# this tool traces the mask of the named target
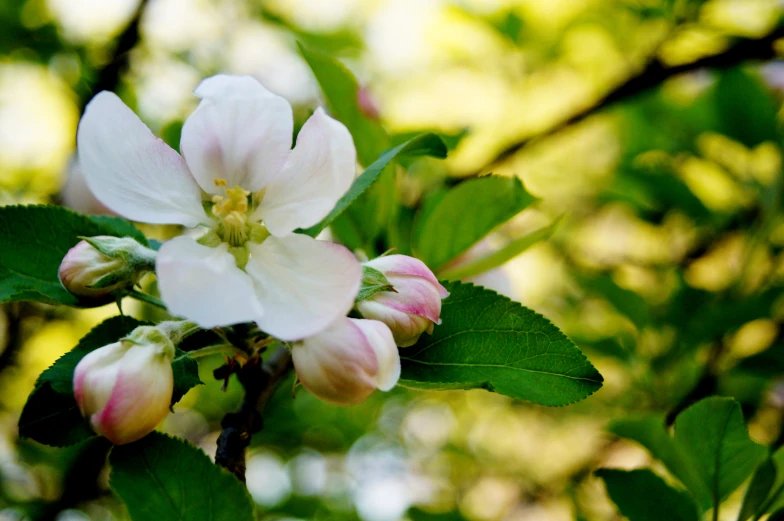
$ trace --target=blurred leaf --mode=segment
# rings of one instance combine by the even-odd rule
[[[778,142],[778,127],[777,116],[780,105],[758,76],[747,71],[742,66],[720,72],[719,78],[714,88],[714,98],[719,115],[718,122],[718,131],[742,143],[748,147],[753,147],[765,141]]]
[[[454,267],[447,266],[438,272],[439,277],[451,280],[470,278],[500,266],[522,253],[532,246],[542,241],[549,239],[561,222],[560,218],[549,225],[514,239],[503,247],[487,255],[467,262],[461,265]]]
[[[588,291],[595,293],[607,300],[618,312],[628,317],[640,331],[650,322],[649,304],[642,296],[635,292],[621,287],[608,275],[591,276],[583,276],[578,274],[576,276],[581,285]]]
[[[406,387],[435,390],[482,388],[512,397],[550,406],[563,406],[583,399],[601,387],[603,378],[574,344],[546,318],[501,295],[481,287],[458,282],[443,282],[450,295],[442,304],[442,324],[435,327],[432,335],[423,334],[415,345],[401,350],[402,374],[400,384]]]
[[[314,237],[333,222],[340,214],[348,208],[376,181],[383,170],[394,159],[404,156],[419,156],[426,155],[443,158],[447,152],[444,144],[435,134],[422,134],[384,153],[357,178],[349,189],[340,199],[333,210],[319,223],[301,232]]]
[[[126,316],[119,316],[108,319],[97,326],[81,339],[74,349],[60,358],[40,375],[32,392],[28,398],[19,420],[19,435],[48,445],[57,446],[70,445],[95,435],[88,423],[81,415],[73,395],[73,373],[76,366],[83,357],[97,348],[113,343],[145,323]],[[178,348],[172,366],[175,380],[172,405],[178,402],[190,388],[201,383],[198,377],[198,364]]]
[[[784,374],[784,345],[779,342],[775,342],[771,347],[763,351],[740,360],[735,369],[744,372],[769,378]]]
[[[686,492],[670,487],[663,480],[648,469],[640,469],[629,471],[610,469],[599,469],[595,474],[604,480],[610,497],[623,515],[631,521],[699,521],[699,516],[697,506],[692,498]]]
[[[776,466],[769,457],[760,463],[756,470],[746,491],[737,521],[745,521],[758,511],[767,498],[776,478]]]
[[[684,454],[682,448],[678,446],[666,430],[663,415],[648,415],[634,418],[622,418],[614,421],[608,426],[607,430],[615,435],[635,441],[645,447],[653,457],[663,462],[667,467],[692,493],[703,508],[710,506],[711,493],[701,478],[693,464]]]
[[[146,245],[146,239],[133,225],[119,218],[103,216],[93,217],[84,216],[62,207],[37,205],[33,206],[14,206],[0,207],[0,302],[9,302],[23,300],[33,300],[51,304],[79,305],[77,298],[63,288],[58,277],[60,263],[70,248],[79,242],[79,236],[95,236],[99,235],[130,236]]]
[[[465,517],[461,515],[459,511],[453,511],[442,513],[432,513],[415,507],[408,510],[407,517],[412,521],[464,521]]]
[[[746,480],[765,456],[766,449],[750,440],[739,404],[735,400],[719,397],[709,397],[693,405],[677,416],[675,423],[675,440],[690,460],[706,486],[710,490],[714,509]]]
[[[767,512],[772,512],[784,507],[784,447],[779,447],[773,454],[770,459],[773,463],[776,471],[774,481],[770,488],[770,494],[763,507],[764,512],[757,512],[760,514]]]
[[[163,519],[182,521],[251,521],[255,519],[253,503],[245,487],[236,477],[214,464],[202,450],[182,440],[154,432],[136,442],[115,447],[110,454],[109,463],[111,468],[110,485],[126,505],[132,521],[158,521]]]
[[[323,92],[332,115],[346,126],[354,139],[359,161],[364,166],[370,165],[382,152],[390,147],[390,141],[385,131],[379,123],[365,116],[358,104],[358,93],[359,85],[353,74],[341,63],[332,57],[317,51],[306,48],[302,44],[298,44],[301,53],[307,62],[315,76]]]
[[[436,132],[429,132],[439,137],[444,143],[449,151],[455,150],[462,140],[470,134],[469,129],[464,129],[456,133]],[[421,132],[406,132],[408,133],[395,134],[390,137],[392,144],[396,146],[412,139],[423,133]]]
[[[447,192],[430,211],[421,215],[416,221],[412,247],[419,257],[432,269],[437,270],[467,250],[495,229],[522,211],[537,199],[526,191],[519,178],[509,177],[485,176],[463,182]]]

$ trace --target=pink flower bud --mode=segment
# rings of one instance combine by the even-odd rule
[[[371,92],[365,87],[359,87],[357,91],[357,104],[363,115],[370,119],[375,121],[379,119],[379,110],[375,99]]]
[[[173,374],[171,364],[174,354],[174,346],[168,338],[153,327],[143,326],[136,329],[129,337],[95,350],[85,356],[74,369],[74,394],[80,410],[96,432],[118,445],[129,443],[138,440],[153,430],[164,418],[168,412],[173,392]]]
[[[71,293],[84,299],[104,303],[109,294],[117,290],[134,285],[144,271],[154,269],[155,252],[143,246],[131,238],[120,238],[105,236],[97,236],[81,241],[68,251],[60,265],[58,274],[62,285]]]
[[[376,389],[388,392],[397,382],[400,375],[400,361],[398,351],[390,331],[383,323],[372,320],[342,318],[320,333],[295,344],[292,350],[293,363],[300,381],[309,391],[322,400],[341,405],[354,405],[362,402]]]
[[[398,346],[407,347],[415,344],[423,332],[432,333],[434,325],[440,323],[441,301],[449,295],[447,291],[422,261],[405,255],[391,255],[377,258],[364,264],[383,273],[394,288],[396,292],[380,292],[367,299],[357,303],[357,308],[363,317],[384,322],[390,329]]]

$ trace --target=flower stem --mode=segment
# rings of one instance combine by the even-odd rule
[[[230,344],[213,344],[215,345],[208,346],[198,349],[186,352],[188,357],[193,358],[198,358],[218,353],[228,353],[246,358],[248,354],[240,349]]]
[[[162,301],[157,298],[139,291],[131,289],[125,295],[158,307],[162,309],[167,309],[165,305]]]

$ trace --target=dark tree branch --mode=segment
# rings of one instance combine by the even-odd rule
[[[723,69],[730,68],[746,61],[753,60],[765,61],[777,57],[773,45],[775,41],[784,37],[784,26],[777,28],[767,35],[756,39],[741,39],[724,52],[703,58],[690,63],[668,67],[657,58],[652,59],[642,71],[608,92],[596,103],[558,122],[542,132],[509,147],[499,154],[492,163],[498,163],[504,161],[536,140],[553,135],[567,127],[580,122],[618,102],[635,96],[661,84],[667,80],[681,74],[702,69]]]
[[[217,441],[216,464],[227,469],[244,482],[246,465],[245,452],[250,443],[253,434],[261,430],[263,424],[261,412],[280,382],[285,378],[292,366],[290,353],[287,348],[281,347],[272,354],[267,362],[262,364],[259,358],[250,360],[237,371],[238,379],[245,389],[245,396],[238,410],[225,416],[221,423],[222,431]]]
[[[82,110],[93,96],[102,90],[115,91],[119,85],[122,76],[128,71],[131,51],[139,42],[140,38],[139,25],[148,1],[149,0],[141,0],[135,13],[123,31],[116,39],[116,45],[109,62],[97,72],[97,76],[92,88],[87,97],[82,100]]]

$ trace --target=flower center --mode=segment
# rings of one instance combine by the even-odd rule
[[[215,195],[212,198],[213,205],[211,211],[213,215],[218,219],[219,223],[218,233],[223,240],[233,246],[243,245],[249,238],[249,211],[248,197],[250,193],[237,185],[236,187],[225,191],[225,196]],[[216,186],[226,186],[226,181],[222,179],[215,179]]]

